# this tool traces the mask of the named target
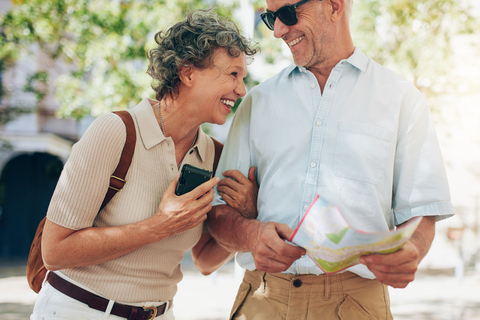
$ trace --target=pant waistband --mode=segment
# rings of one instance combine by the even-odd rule
[[[53,272],[49,272],[47,276],[47,280],[55,289],[68,296],[78,301],[88,305],[90,308],[104,312],[107,310],[110,301],[75,285],[59,276]],[[167,306],[172,304],[170,303],[166,303],[158,307],[142,307],[130,306],[114,302],[110,313],[117,316],[131,320],[146,320],[153,319],[165,313]]]
[[[259,286],[273,287],[284,290],[311,291],[310,286],[314,286],[316,292],[322,292],[327,291],[332,294],[344,292],[344,290],[354,290],[362,288],[366,286],[375,285],[379,284],[377,279],[369,279],[363,278],[358,275],[351,272],[347,272],[334,274],[323,274],[319,275],[307,274],[294,274],[272,273],[266,273],[256,270],[252,271],[246,270],[244,278],[247,283],[251,283],[254,287]]]

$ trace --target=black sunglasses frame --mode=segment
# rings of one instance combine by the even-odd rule
[[[282,23],[288,26],[294,25],[298,23],[298,18],[296,10],[300,6],[312,0],[303,0],[291,5],[287,5],[280,8],[274,12],[268,11],[261,14],[261,17],[263,21],[268,28],[273,31],[276,18],[278,17]]]

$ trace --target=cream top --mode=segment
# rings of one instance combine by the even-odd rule
[[[111,113],[98,117],[92,124],[79,142],[74,145],[71,155],[65,165],[50,203],[47,215],[48,219],[64,227],[76,230],[93,226],[98,227],[118,226],[144,220],[154,214],[169,183],[178,174],[173,141],[163,136],[148,99],[144,99],[137,106],[130,110],[136,126],[137,141],[131,165],[127,174],[124,188],[118,192],[101,212],[98,211],[108,187],[110,175],[116,169],[126,138],[125,124],[117,115]],[[184,253],[198,242],[202,232],[202,224],[192,229],[155,243],[150,244],[108,262],[92,266],[60,270],[63,274],[89,288],[103,297],[125,303],[133,303],[149,301],[166,301],[172,299],[176,292],[178,283],[182,278],[180,266]],[[183,161],[201,168],[212,170],[214,158],[214,142],[200,129],[196,144],[186,155]]]

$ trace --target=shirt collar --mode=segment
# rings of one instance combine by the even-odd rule
[[[358,69],[363,72],[365,72],[369,60],[361,50],[360,48],[356,47],[355,48],[354,53],[347,59],[345,61]]]
[[[368,64],[368,59],[362,51],[357,47],[355,47],[354,53],[348,58],[340,61],[339,64],[340,64],[345,61],[346,62],[363,72],[366,70],[367,62]],[[288,77],[291,73],[295,71],[300,72],[305,72],[307,68],[303,67],[300,67],[295,65],[295,63],[291,64],[285,68],[285,76],[287,76]]]
[[[133,112],[135,115],[137,122],[137,129],[139,132],[140,137],[144,145],[147,150],[168,139],[163,134],[157,120],[153,109],[149,101],[149,99],[145,98],[133,108]],[[207,143],[207,136],[200,127],[198,134],[197,140],[194,147],[201,159],[205,162]]]

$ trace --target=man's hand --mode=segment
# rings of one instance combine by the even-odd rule
[[[257,223],[251,234],[256,234],[256,237],[252,237],[251,241],[252,245],[251,252],[254,258],[257,270],[270,273],[278,273],[286,270],[298,259],[306,253],[304,249],[287,243],[283,240],[288,239],[292,236],[293,232],[287,225],[273,222],[269,222],[265,223]]]
[[[371,254],[360,258],[360,263],[365,264],[368,268],[376,277],[381,282],[395,288],[405,288],[410,282],[414,280],[418,266],[429,250],[435,234],[435,216],[423,217],[419,225],[409,241],[405,244],[403,248],[393,253],[387,254]]]
[[[360,258],[360,263],[365,264],[368,268],[376,277],[381,283],[397,288],[405,288],[410,282],[414,280],[420,259],[418,250],[409,240],[402,249],[390,254],[371,254]]]
[[[251,167],[248,176],[248,180],[239,170],[228,170],[223,173],[224,178],[219,182],[217,188],[219,195],[225,200],[227,204],[241,213],[245,218],[254,219],[257,217],[257,205],[258,185],[255,176],[255,167]]]

